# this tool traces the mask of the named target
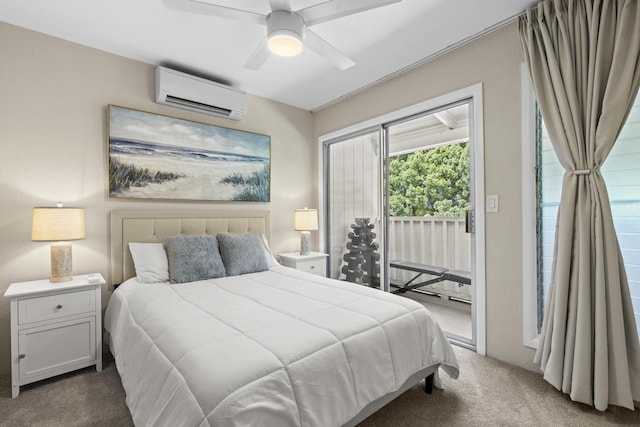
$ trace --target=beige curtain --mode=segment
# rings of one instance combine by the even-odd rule
[[[555,151],[565,171],[558,215],[551,283],[540,339],[534,362],[539,364],[547,381],[576,401],[592,405],[604,411],[610,403],[634,410],[634,400],[640,401],[640,349],[628,284],[614,226],[607,192],[600,168],[614,144],[632,105],[640,83],[640,9],[639,0],[544,0],[521,16],[519,26],[522,46],[532,79],[537,100]]]

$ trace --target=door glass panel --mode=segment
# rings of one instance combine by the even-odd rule
[[[433,112],[388,126],[389,156],[389,220],[388,239],[390,268],[389,273],[392,292],[420,302],[430,310],[445,332],[452,338],[470,344],[474,342],[472,315],[473,295],[471,281],[471,237],[465,230],[465,214],[470,208],[470,171],[469,104],[465,103]],[[402,267],[412,262],[428,273],[422,273]],[[406,290],[409,281],[412,289]]]
[[[329,277],[357,283],[377,288],[381,287],[381,278],[382,228],[381,199],[382,195],[381,174],[381,132],[377,129],[367,133],[328,143],[325,147],[326,174],[327,238],[327,249],[329,253]]]

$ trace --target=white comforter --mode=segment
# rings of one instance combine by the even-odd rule
[[[115,357],[134,422],[139,426],[340,426],[356,416],[367,404],[400,387],[412,374],[425,367],[438,364],[452,377],[458,377],[458,367],[454,352],[438,325],[421,305],[407,299],[364,287],[311,275],[284,267],[273,267],[271,271],[183,284],[141,284],[134,280],[124,283],[112,294],[105,317],[105,327],[111,337],[111,350]]]

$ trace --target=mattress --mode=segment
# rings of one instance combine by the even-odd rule
[[[285,267],[278,266],[262,272],[180,284],[144,284],[131,279],[119,286],[111,296],[105,316],[105,327],[134,423],[139,426],[339,426],[349,422],[372,402],[399,389],[413,374],[427,367],[438,366],[454,379],[458,377],[458,365],[454,352],[436,321],[423,306],[410,300],[361,286],[309,274]]]

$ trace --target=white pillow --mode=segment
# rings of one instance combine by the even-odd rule
[[[280,264],[276,259],[270,248],[265,234],[261,234],[261,238],[263,245],[263,247],[267,261],[268,267],[270,268],[275,266],[279,266]]]
[[[129,247],[133,260],[137,278],[140,283],[160,283],[169,281],[169,272],[167,256],[163,243],[142,243],[130,242]]]

